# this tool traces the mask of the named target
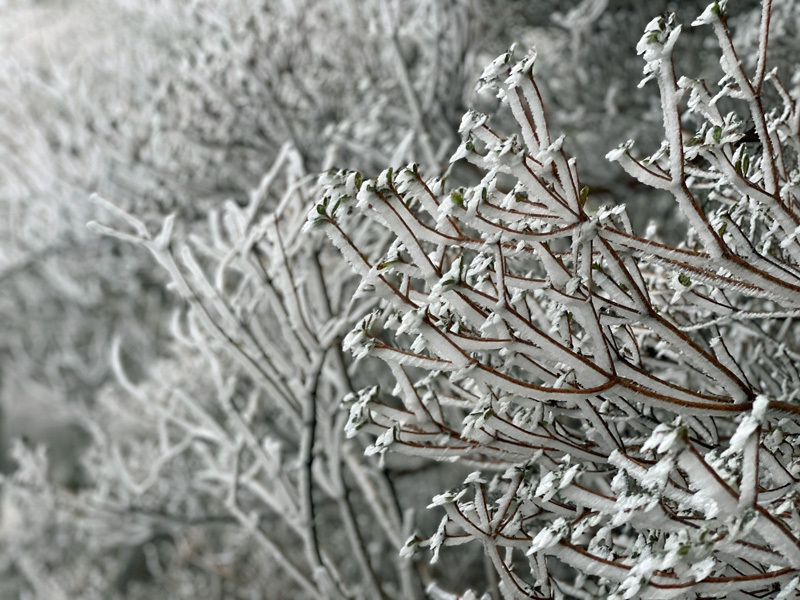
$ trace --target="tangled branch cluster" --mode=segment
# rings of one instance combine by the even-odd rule
[[[158,424],[158,438],[150,459],[142,461],[141,452],[121,453],[113,437],[95,430],[95,438],[106,441],[106,452],[126,455],[117,464],[124,476],[105,473],[101,479],[117,482],[94,504],[128,506],[155,492],[154,503],[177,515],[189,513],[201,521],[213,512],[248,533],[290,582],[268,587],[278,594],[287,589],[310,598],[348,598],[356,595],[414,597],[422,587],[412,563],[395,561],[385,566],[375,560],[375,552],[396,552],[410,526],[402,512],[392,478],[381,468],[364,460],[362,448],[344,438],[344,415],[338,401],[354,389],[340,345],[341,331],[352,313],[362,313],[364,301],[350,299],[351,278],[344,265],[332,264],[299,234],[305,220],[305,176],[300,155],[287,144],[244,208],[228,201],[223,211],[211,213],[211,239],[193,237],[188,244],[173,233],[173,218],[167,220],[160,235],[152,237],[143,223],[98,199],[127,224],[131,233],[92,222],[95,231],[146,247],[170,274],[178,293],[189,302],[189,312],[174,321],[174,335],[195,358],[192,370],[203,374],[198,383],[177,376],[168,362],[141,387],[131,382],[118,360],[117,374],[137,408],[133,411],[112,398],[111,413],[135,415],[135,420]],[[157,488],[166,481],[181,481],[189,488],[178,496],[193,500],[193,508],[173,506]],[[276,209],[261,213],[262,203],[278,194],[284,198]],[[365,534],[363,520],[368,516],[380,527]],[[190,464],[188,478],[172,470]],[[371,239],[367,231],[359,239]]]
[[[393,559],[412,526],[394,474],[363,459],[363,446],[344,438],[340,399],[362,384],[339,349],[341,335],[372,301],[350,301],[354,277],[334,252],[299,236],[309,196],[317,195],[313,173],[336,160],[378,165],[420,153],[434,166],[443,163],[458,141],[456,127],[475,49],[471,34],[478,21],[471,2],[404,1],[402,20],[397,4],[361,1],[116,3],[112,7],[85,0],[36,14],[66,30],[62,40],[42,35],[53,54],[17,65],[18,53],[8,53],[0,78],[10,100],[2,120],[0,188],[9,222],[2,232],[0,309],[8,326],[0,346],[0,410],[12,402],[33,412],[47,433],[15,445],[9,473],[0,475],[0,597],[36,594],[44,598],[261,597],[420,597],[423,593],[414,564]],[[33,403],[35,375],[44,379],[68,408],[65,419],[82,434],[80,450],[68,455],[51,442],[56,414]],[[28,434],[8,413],[0,421],[0,463],[4,463],[5,436]],[[176,303],[162,290],[162,274],[185,301]],[[173,211],[160,235],[153,234],[166,211]],[[91,190],[114,202],[87,202]],[[365,227],[359,239],[381,241]],[[108,225],[83,226],[94,217]]]
[[[655,80],[660,92],[666,141],[654,155],[638,159],[631,141],[607,155],[640,183],[672,194],[690,230],[679,248],[662,244],[653,230],[637,236],[622,206],[593,209],[575,163],[549,131],[534,73],[535,53],[515,61],[512,51],[499,57],[482,75],[482,86],[494,89],[515,115],[520,133],[506,137],[491,129],[486,116],[470,111],[460,126],[464,141],[450,162],[467,160],[484,174],[478,184],[447,191],[445,179],[425,180],[414,164],[363,182],[360,173],[341,171],[324,175],[325,197],[309,214],[309,227],[321,227],[361,278],[360,293],[382,301],[344,341],[356,357],[377,356],[392,370],[397,386],[390,391],[372,387],[351,396],[348,435],[366,432],[375,436],[368,453],[398,452],[472,465],[477,470],[460,486],[433,499],[446,513],[434,535],[408,539],[405,555],[427,546],[435,562],[443,546],[480,543],[500,578],[502,594],[510,598],[709,598],[796,597],[800,579],[800,519],[797,500],[800,471],[800,343],[800,193],[800,101],[766,65],[770,1],[763,8],[757,66],[752,76],[745,73],[726,27],[725,3],[713,3],[693,25],[712,25],[720,46],[723,77],[716,88],[674,73],[672,54],[682,28],[667,17],[652,20],[637,49],[645,58],[645,82]],[[389,249],[379,256],[363,246],[351,226],[365,215],[394,236]]]

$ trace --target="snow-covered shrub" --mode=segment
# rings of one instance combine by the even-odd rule
[[[232,201],[209,215],[209,234],[187,238],[174,234],[172,217],[154,238],[141,221],[98,199],[116,218],[116,229],[94,223],[94,230],[147,248],[172,277],[177,292],[188,301],[188,310],[177,312],[171,325],[177,342],[141,383],[130,380],[116,348],[114,367],[123,389],[108,388],[83,419],[94,440],[82,461],[88,483],[77,491],[47,485],[38,456],[17,449],[20,468],[7,483],[7,499],[22,526],[10,527],[11,556],[37,557],[37,536],[54,531],[84,551],[83,562],[58,564],[58,543],[50,549],[52,570],[44,569],[49,586],[69,598],[89,586],[101,597],[139,589],[130,565],[144,553],[148,564],[139,567],[151,580],[145,590],[181,588],[181,597],[198,597],[199,590],[224,588],[236,594],[272,592],[280,597],[414,597],[421,588],[412,563],[382,560],[396,555],[410,529],[410,516],[402,513],[391,476],[363,457],[364,447],[345,438],[341,398],[353,392],[353,378],[340,347],[341,330],[374,301],[352,298],[353,279],[348,269],[301,235],[310,185],[298,153],[287,145],[244,207]],[[193,584],[181,563],[196,563]],[[258,557],[276,570],[258,573]],[[42,513],[52,515],[48,523],[35,523]],[[280,197],[278,208],[268,207]]]
[[[382,163],[424,153],[435,167],[455,148],[457,121],[470,73],[474,16],[468,2],[442,4],[421,0],[408,4],[402,20],[381,2],[145,2],[80,0],[63,5],[36,7],[20,0],[5,14],[0,32],[0,91],[4,99],[0,119],[0,245],[0,312],[9,324],[0,352],[23,371],[23,360],[33,365],[36,377],[72,395],[90,395],[107,379],[107,352],[114,330],[127,338],[126,351],[141,363],[157,353],[151,333],[162,325],[149,320],[170,302],[161,295],[163,283],[152,262],[131,260],[112,240],[99,238],[84,228],[86,221],[99,216],[88,195],[98,191],[151,226],[173,211],[179,215],[180,227],[189,229],[229,197],[244,198],[273,164],[286,140],[301,151],[306,168],[316,171],[333,161]]]
[[[351,404],[347,433],[368,432],[375,436],[368,453],[401,453],[468,465],[476,470],[458,487],[435,496],[431,504],[445,513],[435,533],[410,537],[403,554],[430,547],[433,563],[452,546],[473,542],[481,546],[497,573],[500,592],[508,598],[703,598],[795,597],[800,574],[800,523],[798,519],[800,338],[800,193],[800,90],[788,91],[766,62],[771,2],[765,1],[753,73],[746,72],[726,26],[725,2],[711,4],[692,25],[713,28],[721,53],[722,79],[715,85],[675,74],[672,56],[682,30],[669,15],[651,20],[636,50],[646,59],[644,84],[659,86],[665,140],[656,154],[639,158],[632,141],[607,155],[640,184],[672,195],[689,230],[684,243],[674,248],[661,242],[656,227],[635,233],[623,206],[592,209],[576,163],[565,151],[564,138],[551,136],[535,75],[535,52],[517,60],[511,50],[491,63],[480,80],[512,110],[519,130],[508,137],[492,129],[485,115],[468,111],[461,124],[463,142],[450,162],[466,160],[484,173],[478,184],[454,188],[443,177],[426,180],[417,165],[386,170],[373,180],[345,170],[324,175],[325,195],[309,214],[309,228],[323,229],[361,279],[360,292],[382,301],[344,341],[355,356],[381,358],[395,375],[395,389],[362,391]],[[393,235],[393,242],[380,258],[365,252],[353,224],[365,216]]]
[[[458,143],[457,125],[469,72],[474,15],[469,2],[404,2],[402,19],[384,2],[220,2],[98,3],[88,0],[23,14],[56,24],[27,57],[19,46],[1,59],[0,86],[4,94],[0,196],[3,212],[0,312],[5,328],[0,347],[4,376],[3,401],[39,407],[29,399],[43,378],[48,391],[75,406],[66,411],[93,439],[78,468],[66,478],[54,477],[54,445],[46,455],[15,447],[16,470],[3,485],[2,595],[113,597],[169,589],[171,597],[199,597],[200,591],[283,596],[419,596],[414,566],[382,558],[396,555],[412,519],[392,488],[399,477],[362,461],[363,446],[344,440],[340,399],[364,383],[339,353],[339,330],[371,300],[349,301],[356,282],[347,268],[297,234],[305,221],[304,199],[316,194],[303,172],[337,161],[381,164],[423,153],[436,169]],[[163,343],[174,298],[164,295],[163,276],[174,275],[178,290],[193,308],[176,329],[177,344]],[[156,246],[146,233],[171,210],[172,237]],[[106,385],[107,357],[116,331],[115,370],[126,386]],[[128,226],[126,233],[82,226],[90,218],[111,222]],[[148,246],[168,270],[160,270],[129,242]],[[123,212],[102,201],[87,202],[91,190],[113,199]],[[42,429],[53,426],[50,406],[38,414]],[[226,472],[233,459],[243,466],[240,480]],[[27,435],[16,420],[1,435]],[[277,472],[286,472],[277,491],[270,480]]]

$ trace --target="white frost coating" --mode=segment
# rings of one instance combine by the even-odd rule
[[[546,501],[551,499],[555,495],[557,488],[555,484],[557,475],[554,471],[549,471],[541,479],[535,491],[535,496],[539,497]]]
[[[564,474],[561,479],[558,488],[562,489],[570,485],[578,473],[580,467],[579,463],[569,468]],[[569,455],[566,456],[569,457]]]
[[[398,192],[403,195],[413,192],[413,196],[421,192],[421,186],[414,171],[419,168],[413,163],[398,171],[398,172],[395,176],[395,186]]]
[[[658,454],[662,454],[674,448],[677,441],[681,439],[681,436],[685,434],[685,430],[682,426],[680,417],[678,417],[670,424],[659,424],[653,431],[651,435],[642,447],[642,452],[646,453],[654,449]]]
[[[760,422],[763,422],[768,410],[770,399],[765,395],[759,394],[754,401],[752,410],[752,414],[755,419]]]
[[[776,595],[774,600],[788,600],[791,598],[795,597],[794,594],[800,587],[800,578],[796,577],[789,582],[781,588],[780,592]]]
[[[563,133],[551,144],[547,147],[542,149],[536,156],[535,159],[545,167],[552,163],[561,151],[566,137]]]
[[[719,14],[725,12],[727,0],[719,0],[721,1],[711,3],[691,24],[694,27],[712,24],[719,19]]]
[[[368,405],[377,397],[380,389],[376,386],[362,390],[356,394],[350,394],[343,399],[344,406],[350,405],[349,417],[345,428],[345,432],[348,438],[355,437],[360,429],[370,420],[370,417]]]
[[[486,483],[485,479],[482,477],[482,473],[479,471],[474,471],[467,476],[464,481],[466,485],[478,483]]]
[[[408,559],[412,557],[416,552],[419,541],[417,534],[416,533],[409,537],[400,549],[399,556],[404,559]]]
[[[689,575],[696,581],[700,581],[705,579],[711,575],[716,565],[716,562],[713,557],[709,557],[701,561],[692,565],[689,570]]]
[[[658,461],[657,463],[649,468],[644,475],[637,478],[642,486],[657,493],[662,493],[666,486],[670,474],[675,467],[675,459],[671,456],[667,456]]]
[[[383,454],[388,448],[391,445],[397,440],[398,434],[398,426],[393,426],[385,431],[375,439],[374,443],[365,449],[365,455],[370,456],[378,453]]]
[[[617,161],[633,147],[635,143],[634,140],[629,139],[617,148],[608,152],[605,157],[608,161],[615,162]]]
[[[512,46],[508,51],[495,58],[484,70],[480,77],[481,82],[485,85],[492,86],[496,85],[500,78],[503,77],[508,70],[508,65],[513,56],[514,46]]]
[[[383,170],[377,179],[376,186],[378,190],[383,189],[389,186],[392,182],[393,170],[391,168]]]
[[[558,518],[551,524],[538,532],[532,541],[531,546],[526,552],[526,555],[530,556],[540,551],[555,545],[569,533],[569,526],[564,518]]]
[[[375,180],[370,180],[370,181],[363,183],[359,192],[356,197],[357,201],[356,207],[360,210],[366,211],[371,204],[380,201],[380,199],[375,192],[376,186]]]
[[[441,521],[434,535],[430,537],[429,543],[432,553],[430,563],[434,564],[438,561],[441,548],[444,543],[446,535],[446,526],[449,518],[446,515]]]
[[[488,119],[487,115],[473,110],[469,110],[463,116],[458,130],[461,135],[464,136],[469,133],[485,124]]]
[[[363,329],[357,328],[348,333],[343,340],[343,350],[353,353],[355,361],[358,361],[367,356],[374,346],[374,341],[367,335]]]
[[[423,335],[418,335],[413,342],[409,348],[412,353],[418,354],[425,350],[427,346],[426,339]]]
[[[753,404],[752,412],[743,416],[742,420],[730,440],[729,446],[720,456],[725,457],[742,451],[748,439],[758,428],[765,416],[769,403],[769,399],[763,395],[759,395],[756,399]]]
[[[350,172],[347,176],[345,184],[345,193],[351,197],[355,197],[359,190],[358,185],[359,181],[361,177],[359,173],[355,172]]]
[[[797,240],[800,239],[800,226],[798,226],[793,232],[781,241],[779,245],[783,249],[787,249],[791,246],[797,243]]]
[[[535,49],[531,48],[526,54],[523,59],[519,61],[511,68],[509,76],[504,83],[508,86],[518,86],[524,76],[533,75],[535,63],[537,56]]]
[[[430,292],[428,295],[428,301],[430,302],[440,297],[442,294],[456,286],[461,279],[462,263],[462,257],[458,257],[446,272],[442,274],[441,279],[432,287]]]
[[[420,331],[420,327],[424,320],[425,314],[425,310],[421,307],[420,309],[411,311],[405,313],[397,330],[397,335],[407,334],[412,335],[418,334]]]
[[[681,32],[681,25],[673,27],[674,15],[671,14],[666,20],[662,17],[656,17],[645,27],[645,33],[636,46],[637,54],[642,55],[646,63],[644,69],[645,78],[640,82],[639,87],[643,87],[646,82],[653,78],[660,67],[663,60],[670,60],[673,49]]]
[[[463,488],[455,493],[448,491],[433,497],[431,502],[428,506],[428,508],[445,505],[446,504],[458,502],[467,492],[467,488]]]

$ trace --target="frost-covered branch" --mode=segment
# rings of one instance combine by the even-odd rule
[[[800,525],[793,513],[800,463],[792,440],[800,434],[794,313],[800,300],[795,183],[797,177],[796,130],[789,134],[795,101],[786,96],[786,110],[767,112],[761,84],[766,63],[761,55],[753,82],[744,73],[724,24],[724,4],[713,4],[695,24],[713,24],[722,48],[723,88],[712,98],[703,82],[676,77],[672,55],[681,31],[671,18],[653,19],[639,45],[647,78],[658,81],[666,140],[654,156],[635,159],[632,141],[607,156],[648,187],[671,192],[690,227],[689,242],[676,248],[635,234],[622,207],[592,209],[575,161],[549,131],[534,74],[535,52],[517,61],[510,51],[491,63],[480,80],[510,106],[521,134],[502,136],[482,114],[468,112],[461,125],[463,141],[450,162],[469,161],[484,173],[479,184],[450,188],[444,179],[425,180],[418,165],[386,170],[373,180],[346,170],[323,175],[324,195],[310,213],[308,227],[322,229],[362,279],[361,289],[382,301],[344,341],[357,358],[377,357],[391,369],[397,385],[391,392],[370,387],[352,396],[347,433],[370,432],[375,438],[367,453],[407,454],[437,461],[457,461],[477,469],[462,485],[433,499],[447,513],[433,536],[410,538],[405,553],[428,546],[436,562],[442,547],[478,541],[496,570],[502,592],[508,598],[587,597],[633,598],[741,597],[793,585],[800,572]],[[395,236],[387,252],[373,258],[352,228],[365,216]],[[756,126],[758,146],[743,142],[741,117],[719,112],[722,97],[742,103]],[[765,53],[771,5],[764,3],[761,52]],[[687,140],[682,129],[690,119],[700,124],[698,134]]]

